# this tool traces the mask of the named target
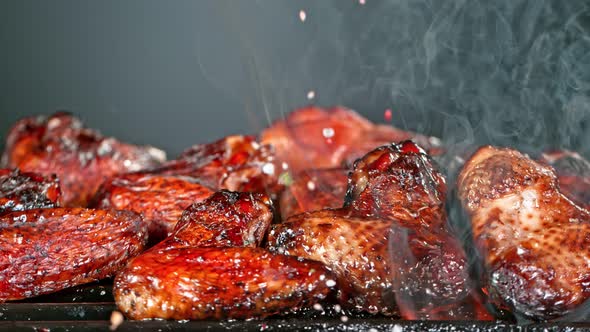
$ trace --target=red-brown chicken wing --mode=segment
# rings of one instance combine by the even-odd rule
[[[541,320],[555,318],[572,312],[590,297],[590,253],[590,213],[567,198],[560,192],[554,170],[512,149],[487,146],[479,149],[465,165],[458,178],[458,189],[464,208],[470,214],[474,239],[484,261],[485,276],[483,281],[492,302],[502,309],[508,309],[519,315]]]
[[[179,158],[166,163],[161,167],[149,171],[160,175],[187,176],[197,179],[200,183],[216,190],[226,189],[231,191],[252,192],[262,192],[267,193],[272,197],[281,191],[282,187],[278,180],[281,170],[274,155],[273,149],[269,146],[260,144],[251,136],[229,136],[214,142],[196,145],[183,152]]]
[[[70,287],[113,276],[117,272],[126,264],[128,259],[140,253],[144,248],[147,238],[147,231],[139,215],[131,212],[95,210],[76,208],[48,208],[6,213],[0,217],[0,301],[21,299],[58,291]]]
[[[152,318],[181,320],[192,319],[243,319],[261,317],[292,312],[303,306],[310,306],[326,298],[334,282],[330,273],[321,263],[283,255],[273,254],[261,248],[246,248],[185,247],[150,251],[134,259],[115,279],[114,294],[118,307],[130,319],[148,319]]]
[[[184,210],[192,204],[202,201],[214,193],[213,191],[190,178],[182,177],[164,176],[146,173],[129,173],[112,178],[103,184],[99,190],[91,205],[104,209],[130,210],[142,214],[145,222],[149,225],[150,242],[157,242],[170,235]]]
[[[274,251],[320,260],[334,270],[350,303],[358,309],[374,313],[394,314],[400,312],[403,317],[433,318],[429,311],[438,306],[461,302],[470,291],[466,257],[462,248],[447,228],[444,206],[445,181],[428,156],[416,145],[410,141],[377,148],[356,162],[351,174],[344,208],[306,213],[289,218],[286,223],[273,226],[269,239],[269,247]]]
[[[432,152],[441,150],[438,139],[425,137],[420,135],[403,131],[393,127],[382,125],[375,125],[352,110],[341,107],[327,109],[311,106],[290,113],[285,118],[278,121],[261,133],[261,143],[273,146],[280,161],[287,163],[291,171],[295,173],[309,169],[348,167],[358,158],[362,157],[366,153],[381,145],[411,139],[415,140]]]
[[[143,147],[122,143],[112,138],[104,137],[96,131],[85,127],[79,119],[67,113],[62,112],[47,116],[33,117],[22,119],[13,126],[8,135],[6,147],[2,159],[5,166],[29,172],[35,172],[48,176],[55,173],[60,181],[63,196],[62,201],[65,206],[85,206],[103,181],[113,175],[138,170],[149,167],[154,167],[164,161],[165,155],[163,151],[150,147]]]

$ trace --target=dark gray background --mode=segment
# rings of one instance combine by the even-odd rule
[[[345,104],[376,121],[383,121],[383,110],[392,108],[394,125],[440,136],[451,144],[512,144],[529,151],[549,146],[574,148],[588,155],[590,151],[590,14],[587,1],[475,1],[388,1],[368,0],[364,6],[353,0],[311,1],[14,1],[0,0],[0,137],[4,137],[10,125],[19,117],[65,109],[78,113],[91,126],[130,142],[154,144],[174,155],[193,143],[209,141],[231,133],[254,133],[293,108],[307,104],[306,93],[312,89],[316,91],[316,102],[322,105]],[[304,8],[308,19],[302,24],[297,13]]]

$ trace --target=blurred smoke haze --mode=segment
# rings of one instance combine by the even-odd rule
[[[254,133],[293,108],[309,103],[307,92],[315,91],[313,102],[323,105],[344,104],[381,123],[385,109],[392,108],[394,125],[439,137],[458,147],[474,144],[512,145],[530,152],[546,147],[566,147],[590,156],[590,12],[587,1],[476,1],[387,1],[367,0],[365,6],[354,0],[314,1],[104,1],[98,2],[46,1],[4,1],[0,10],[0,135],[3,139],[10,125],[20,117],[66,109],[81,115],[89,125],[130,142],[152,144],[166,149],[172,157],[191,144],[209,141],[231,133]],[[299,18],[300,9],[308,14],[304,23]]]

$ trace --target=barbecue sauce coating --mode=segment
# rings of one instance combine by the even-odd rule
[[[486,273],[484,282],[492,302],[500,308],[509,309],[517,314],[538,320],[551,319],[570,313],[587,300],[590,295],[590,241],[589,212],[575,204],[560,192],[554,170],[531,159],[515,150],[488,146],[479,149],[465,165],[458,179],[459,194],[465,209],[470,215],[475,242],[483,258]]]
[[[211,143],[195,145],[183,152],[179,158],[168,162],[160,167],[148,171],[155,174],[174,176],[187,176],[196,179],[202,184],[216,190],[226,189],[232,191],[268,193],[272,198],[283,189],[278,180],[280,169],[270,145],[261,145],[251,136],[241,136],[237,135],[226,137]]]
[[[281,195],[280,202],[280,208],[283,221],[291,216],[305,212],[320,210],[326,208],[337,208],[342,206],[344,202],[344,197],[347,189],[348,173],[347,169],[334,168],[336,169],[328,169],[306,170],[293,175],[293,180],[285,189]]]
[[[11,169],[0,169],[0,214],[11,211],[20,211],[38,208],[51,208],[59,206],[60,192],[59,182],[55,176],[45,177],[35,173],[23,172]]]
[[[413,139],[428,149],[430,153],[437,153],[441,151],[438,140],[413,133],[403,131],[393,127],[384,125],[375,125],[354,111],[341,107],[326,109],[310,106],[290,113],[283,119],[276,121],[273,125],[262,132],[260,138],[262,144],[268,144],[274,146],[278,160],[288,164],[291,171],[296,173],[308,169],[315,169],[343,167],[347,168],[351,166],[355,160],[376,147],[393,142]]]
[[[148,223],[150,242],[158,242],[171,234],[183,211],[193,203],[202,201],[214,194],[212,190],[190,179],[186,178],[140,173],[129,173],[112,178],[103,184],[99,190],[91,205],[103,209],[129,210],[142,214],[145,222]]]
[[[209,198],[202,202],[193,204],[184,211],[173,233],[165,242],[167,246],[232,247],[255,247],[260,245],[273,218],[272,203],[266,195],[261,193],[246,193],[232,192],[224,190],[216,193]]]
[[[0,301],[16,300],[54,292],[70,287],[106,278],[112,276],[126,264],[129,258],[136,256],[143,250],[147,239],[146,228],[139,215],[131,212],[95,210],[76,208],[50,208],[6,213],[0,217]]]
[[[103,137],[100,133],[92,129],[85,128],[79,119],[67,113],[60,112],[49,116],[28,117],[19,121],[13,126],[8,135],[6,147],[2,159],[3,164],[7,167],[16,168],[29,172],[35,172],[48,176],[56,174],[60,180],[63,195],[62,199],[65,206],[85,206],[104,180],[116,174],[139,170],[145,168],[154,167],[164,161],[165,155],[163,151],[150,147],[143,147],[122,143],[112,138]]]
[[[321,261],[334,271],[338,277],[345,304],[370,313],[399,314],[403,317],[416,317],[429,318],[429,311],[440,305],[449,305],[463,300],[470,291],[465,253],[447,229],[444,205],[445,184],[442,175],[437,171],[429,157],[414,143],[408,141],[377,148],[356,162],[350,177],[346,202],[343,208],[310,212],[290,217],[285,223],[273,226],[269,236],[269,248],[273,251]]]
[[[191,205],[184,213],[171,236],[135,259],[116,277],[114,287],[115,300],[120,310],[128,317],[134,319],[216,319],[233,318],[242,319],[267,316],[292,312],[303,306],[308,306],[326,298],[332,286],[328,280],[334,281],[330,272],[321,263],[282,255],[276,255],[256,246],[260,244],[272,219],[271,200],[264,194],[243,193],[220,191],[202,202]]]
[[[136,258],[115,278],[114,295],[119,309],[130,319],[148,319],[152,318],[182,320],[225,319],[243,319],[283,314],[295,311],[303,306],[309,306],[325,298],[330,291],[329,282],[332,274],[320,263],[289,256],[273,254],[261,248],[184,247],[156,250],[152,249]]]

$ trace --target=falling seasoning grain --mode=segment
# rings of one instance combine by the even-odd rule
[[[300,10],[299,13],[299,17],[302,22],[305,22],[306,18],[306,12],[302,10]]]
[[[124,317],[122,313],[118,311],[113,311],[110,318],[110,324],[111,322],[110,329],[111,331],[115,331],[123,322],[124,321]]]
[[[384,117],[385,121],[389,121],[388,122],[392,120],[392,113],[391,109],[386,109],[384,113]]]
[[[322,131],[322,135],[326,138],[332,138],[334,136],[335,132],[333,128],[327,127],[329,128],[323,128]]]
[[[307,95],[307,99],[309,99],[310,100],[315,98],[315,91],[312,90],[308,92]]]
[[[366,2],[366,0],[359,0],[359,4],[362,5],[364,5]]]

